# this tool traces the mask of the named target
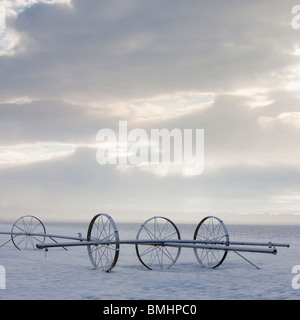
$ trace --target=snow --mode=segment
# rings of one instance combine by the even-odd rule
[[[300,289],[292,289],[292,279],[297,275],[292,273],[293,266],[300,265],[300,226],[289,225],[285,226],[227,225],[231,240],[289,242],[291,248],[278,248],[278,255],[255,253],[242,253],[246,257],[261,268],[257,270],[233,252],[229,252],[225,260],[221,266],[215,269],[208,269],[200,267],[195,257],[192,249],[186,248],[182,249],[179,259],[172,268],[162,271],[152,271],[147,269],[139,262],[133,245],[121,245],[119,258],[116,267],[109,273],[93,269],[87,253],[86,247],[73,247],[66,251],[60,248],[49,249],[46,255],[44,251],[36,250],[17,250],[11,242],[0,248],[0,263],[6,270],[6,289],[0,290],[0,299],[4,300],[19,299],[25,300],[34,299],[42,300],[71,299],[79,300],[86,299],[121,300],[119,299],[174,300],[230,299],[300,299]],[[86,234],[89,223],[73,224],[45,224],[49,233],[77,236],[77,231]],[[133,224],[117,223],[120,239],[134,239],[140,224]],[[196,225],[182,224],[177,224],[183,238],[192,238]],[[12,225],[6,224],[0,224],[0,231],[10,231]],[[0,246],[9,236],[0,235]]]

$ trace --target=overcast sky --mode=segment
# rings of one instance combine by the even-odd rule
[[[14,219],[25,214],[32,214],[43,219],[88,220],[99,212],[107,212],[117,221],[132,221],[141,222],[154,215],[163,215],[175,221],[188,221],[196,223],[205,216],[214,214],[229,222],[278,223],[300,223],[300,30],[292,27],[294,1],[280,0],[273,1],[129,0],[57,0],[52,1],[22,0],[10,1],[0,1],[6,9],[6,29],[0,32],[0,219]],[[155,128],[205,129],[205,162],[203,174],[188,177],[173,170],[165,171],[153,166],[132,166],[100,165],[96,159],[96,136],[99,129],[108,128],[117,130],[120,119],[128,121],[128,129],[142,128],[148,131]]]

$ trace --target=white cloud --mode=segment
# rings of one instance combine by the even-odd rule
[[[68,144],[46,143],[45,144],[39,143],[32,144],[14,145],[12,146],[0,147],[0,168],[5,168],[13,166],[21,166],[31,164],[42,161],[47,161],[59,158],[64,157],[70,156],[75,150],[75,145]]]
[[[300,112],[282,112],[284,113],[280,113],[277,117],[261,117],[258,121],[265,127],[275,125],[280,123],[288,126],[292,126],[298,128],[300,128]],[[292,134],[291,133],[291,138],[293,138]]]
[[[278,119],[282,121],[283,123],[288,125],[292,125],[296,127],[300,128],[300,112],[284,112],[286,113],[281,113],[278,117]]]
[[[300,82],[291,82],[289,83],[284,87],[288,90],[299,90],[300,88]]]

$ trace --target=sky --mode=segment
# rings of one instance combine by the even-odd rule
[[[0,5],[6,10],[6,28],[0,31],[0,220],[13,220],[24,214],[32,214],[44,220],[77,221],[89,220],[99,212],[107,212],[117,221],[130,221],[141,222],[154,215],[166,216],[175,222],[198,222],[207,215],[215,215],[230,223],[300,223],[300,29],[295,27],[294,1],[178,0],[55,0],[51,1],[25,0],[1,0]],[[96,137],[99,130],[109,127],[117,132],[119,121],[126,121],[130,130],[139,128],[149,132],[153,129],[204,129],[204,168],[200,175],[184,175],[181,170],[166,169],[156,165],[100,165],[96,158],[98,147]]]

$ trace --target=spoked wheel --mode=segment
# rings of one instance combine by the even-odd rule
[[[36,249],[36,244],[44,243],[46,237],[42,234],[46,234],[46,230],[44,225],[39,219],[34,216],[30,215],[26,215],[18,219],[13,225],[11,232],[11,239],[16,248],[20,250]]]
[[[87,248],[89,257],[95,269],[100,269],[107,272],[110,272],[116,264],[118,259],[119,253],[119,245],[120,247],[118,231],[116,225],[114,221],[109,215],[105,214],[97,214],[91,221],[88,229],[87,238],[88,241],[95,241],[104,242],[96,245],[88,245]]]
[[[216,217],[212,216],[208,216],[201,221],[198,225],[195,231],[193,239],[207,242],[207,244],[219,245],[224,247],[229,245],[229,235],[226,227],[222,220]],[[223,262],[227,255],[226,249],[222,250],[206,249],[194,249],[195,256],[200,264],[204,267],[215,268],[219,266]]]
[[[170,220],[166,218],[162,217],[153,217],[144,222],[141,226],[137,234],[136,239],[141,241],[145,239],[145,244],[136,244],[136,252],[139,259],[142,264],[150,270],[155,269],[167,269],[174,265],[180,255],[181,247],[169,247],[159,244],[147,244],[147,241],[152,240],[176,240],[180,239],[180,235],[179,231],[174,223]]]

